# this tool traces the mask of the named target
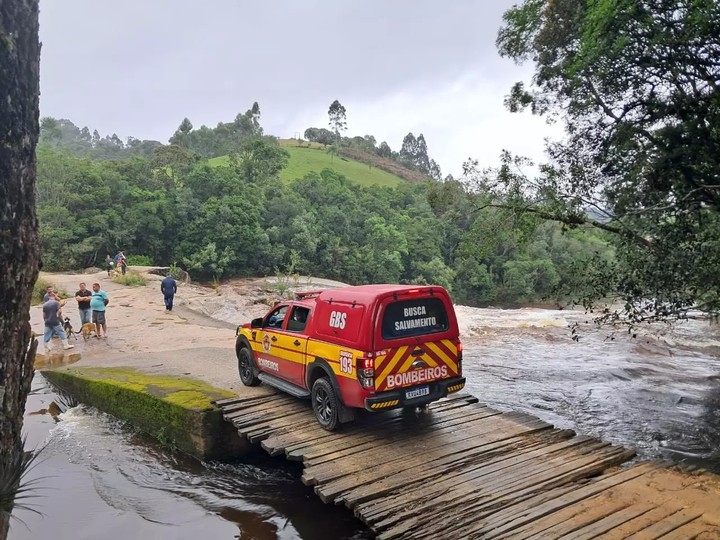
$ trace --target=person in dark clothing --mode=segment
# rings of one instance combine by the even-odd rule
[[[167,276],[162,280],[161,285],[161,291],[164,296],[164,302],[166,306],[166,311],[172,311],[174,295],[176,294],[177,290],[177,284],[175,280],[171,276]]]
[[[46,353],[50,353],[50,341],[54,335],[60,337],[64,349],[71,349],[75,347],[69,344],[67,337],[63,329],[60,311],[65,302],[60,300],[55,293],[50,291],[48,300],[42,305],[45,330],[44,333],[44,348]]]
[[[86,284],[84,282],[79,285],[79,290],[75,293],[75,298],[78,304],[81,325],[91,322],[91,311],[90,303],[92,295],[92,292],[86,288]]]
[[[112,272],[115,266],[115,260],[109,255],[111,254],[107,254],[105,260],[105,268],[109,277],[111,277]]]

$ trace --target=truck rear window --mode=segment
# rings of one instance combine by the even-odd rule
[[[439,298],[421,298],[394,302],[386,306],[383,316],[382,327],[382,339],[389,340],[441,332],[448,330],[448,319],[444,304]]]

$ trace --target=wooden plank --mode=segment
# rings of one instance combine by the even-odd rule
[[[691,509],[682,509],[628,537],[627,540],[646,540],[664,538],[671,533],[679,529],[685,525],[694,521],[702,517],[702,513]]]
[[[340,447],[336,445],[318,446],[306,454],[304,460],[308,466],[314,466],[324,462],[336,460],[340,457],[358,453],[370,447],[384,446],[402,440],[415,440],[416,444],[421,444],[429,437],[438,437],[441,431],[445,431],[451,428],[459,429],[466,426],[468,422],[481,420],[497,414],[479,412],[475,415],[464,414],[458,417],[444,418],[437,418],[431,425],[434,431],[428,432],[425,427],[422,431],[412,431],[403,425],[396,425],[394,431],[383,433],[369,433],[356,437],[351,444]]]
[[[629,521],[603,534],[603,538],[607,540],[623,540],[629,536],[639,532],[657,522],[661,521],[679,510],[679,506],[675,504],[669,505],[667,503],[662,506],[654,508],[648,512]]]
[[[536,471],[532,474],[532,481],[522,485],[512,485],[504,486],[496,481],[493,486],[480,485],[472,486],[474,490],[468,490],[464,497],[448,504],[444,501],[439,501],[446,516],[444,523],[454,531],[465,530],[468,534],[485,525],[477,519],[477,511],[490,509],[494,512],[512,505],[529,493],[534,493],[566,483],[572,483],[575,479],[590,476],[605,467],[604,463],[595,461],[586,457],[582,457],[577,460],[567,463],[558,477],[559,471],[552,471],[552,467],[543,471],[536,467]],[[428,512],[423,517],[407,520],[382,533],[378,538],[403,538],[411,530],[430,530],[434,513]],[[421,533],[418,538],[424,537]],[[429,535],[425,537],[433,538]]]
[[[550,536],[559,538],[577,530],[589,523],[624,508],[629,507],[631,503],[621,498],[616,499],[606,491],[595,496],[555,510],[534,511],[530,508],[525,508],[523,514],[516,517],[528,523],[512,530],[512,534],[507,538],[514,538],[518,540],[538,540]],[[612,538],[621,539],[647,525],[665,517],[674,511],[650,506],[647,512],[630,520],[621,526],[615,527],[612,531]],[[489,521],[487,526],[493,526],[493,522]],[[618,534],[621,529],[626,532]]]
[[[233,420],[238,419],[242,421],[243,417],[252,418],[262,415],[269,419],[281,416],[290,412],[297,412],[307,410],[312,410],[307,401],[296,404],[283,403],[273,399],[272,401],[247,407],[239,408],[232,410],[225,409],[226,413],[224,416],[227,420]]]
[[[482,431],[474,431],[467,429],[461,429],[463,425],[453,422],[436,426],[434,431],[430,434],[416,434],[399,432],[381,440],[373,438],[364,443],[341,449],[332,453],[328,453],[318,458],[306,457],[306,471],[320,477],[323,473],[330,474],[337,471],[344,473],[348,471],[346,462],[339,459],[354,456],[355,470],[365,468],[365,460],[374,463],[381,462],[386,463],[391,460],[382,457],[382,451],[386,448],[388,456],[393,456],[392,461],[407,459],[407,455],[415,455],[421,450],[425,452],[438,447],[448,447],[458,441],[465,440],[475,437],[481,437],[488,433],[495,432],[496,428],[488,426]]]
[[[435,452],[416,461],[412,466],[408,466],[408,457],[399,448],[395,457],[374,466],[370,463],[378,461],[377,455],[370,455],[367,460],[355,460],[350,464],[339,463],[334,470],[344,476],[352,475],[352,479],[339,479],[319,486],[321,498],[325,497],[330,493],[339,493],[348,488],[374,481],[378,478],[387,480],[389,473],[398,468],[399,464],[404,464],[401,470],[413,473],[420,469],[426,469],[423,478],[438,474],[437,467],[451,462],[455,465],[462,463],[474,456],[500,449],[504,446],[511,443],[514,438],[521,435],[528,435],[530,431],[518,426],[514,431],[509,429],[493,429],[483,432],[482,438],[476,433],[462,433],[462,440],[456,440],[454,444],[439,445]],[[303,481],[309,482],[311,478],[318,482],[331,477],[332,473],[326,470],[324,476],[311,468],[307,468],[303,474]],[[428,464],[432,466],[428,473]],[[498,446],[494,443],[503,443]]]
[[[574,540],[589,540],[599,537],[625,523],[642,515],[646,514],[655,507],[651,504],[636,504],[608,514],[598,519],[594,519],[588,520],[586,525],[568,530],[567,535],[571,533]],[[604,510],[604,507],[599,507],[598,512]]]
[[[213,404],[224,411],[230,412],[239,408],[245,408],[256,405],[260,403],[265,403],[277,400],[277,396],[273,394],[269,394],[265,395],[242,398],[231,398],[223,400],[217,400],[213,402]]]
[[[636,479],[658,469],[655,464],[645,463],[629,469],[621,469],[612,473],[606,473],[598,479],[590,481],[582,486],[574,485],[573,490],[564,494],[559,494],[556,488],[546,490],[511,509],[499,512],[484,521],[487,527],[502,533],[502,527],[507,526],[509,530],[527,525],[531,527],[545,517],[580,504],[589,504],[589,500],[618,486]]]
[[[507,470],[512,467],[517,467],[525,461],[531,460],[543,455],[546,451],[546,445],[539,448],[533,445],[511,455],[501,456],[490,460],[481,467],[475,467],[459,469],[455,474],[446,474],[440,481],[432,483],[430,487],[418,492],[433,504],[442,497],[443,505],[451,501],[450,495],[451,491],[459,496],[463,493],[457,488],[464,484],[471,484],[470,491],[474,491],[474,485],[479,482],[484,482],[484,478],[498,472]],[[558,443],[554,445],[557,450],[584,443],[576,438],[563,443]],[[428,508],[416,504],[413,509],[403,512],[404,517],[423,512]],[[385,523],[386,525],[395,521],[397,516],[392,516]],[[376,507],[375,514],[382,510]],[[410,485],[410,491],[417,487]]]
[[[405,469],[393,474],[388,474],[369,485],[361,485],[347,489],[344,485],[332,483],[316,488],[316,492],[323,498],[333,497],[336,504],[345,503],[349,508],[353,508],[358,502],[362,502],[379,494],[383,494],[393,489],[404,487],[409,483],[418,479],[430,480],[435,476],[442,475],[442,471],[431,469],[424,472],[413,470],[414,476],[408,479]],[[489,478],[483,478],[482,491],[486,489],[486,483],[489,479],[498,484],[507,484],[507,477],[504,471],[490,473]],[[534,469],[541,472],[549,469],[547,461],[540,462],[537,457]],[[468,461],[474,464],[475,452],[468,458],[464,454],[461,458],[462,462]],[[523,482],[533,478],[532,474],[527,478],[528,469],[522,470]],[[473,482],[467,489],[475,492],[477,486]],[[549,467],[552,468],[556,464],[550,459]],[[594,461],[596,457],[579,459]],[[569,462],[574,463],[576,459]]]

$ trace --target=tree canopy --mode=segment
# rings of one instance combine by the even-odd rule
[[[62,270],[99,264],[107,254],[123,248],[129,256],[141,255],[161,266],[176,263],[201,280],[276,273],[291,268],[297,272],[358,284],[383,282],[436,283],[449,287],[456,299],[469,304],[547,302],[563,297],[563,290],[577,281],[573,264],[580,266],[597,251],[609,251],[601,237],[580,229],[564,236],[559,226],[542,224],[537,220],[516,220],[502,210],[482,207],[482,196],[458,181],[409,183],[393,188],[355,185],[329,168],[283,184],[278,175],[288,162],[288,154],[273,138],[262,136],[259,127],[240,138],[236,130],[215,130],[214,144],[233,148],[225,166],[213,165],[196,151],[200,140],[185,139],[198,131],[185,121],[168,145],[157,147],[152,156],[109,160],[75,155],[65,145],[41,144],[38,148],[38,175],[37,196],[43,264],[47,270]],[[375,148],[374,136],[352,138],[350,144]]]
[[[714,0],[526,0],[507,11],[496,41],[501,54],[518,62],[532,62],[536,68],[530,85],[520,82],[513,87],[506,102],[511,111],[527,109],[565,125],[565,138],[548,145],[549,162],[530,174],[520,173],[518,160],[506,155],[502,165],[491,175],[476,175],[501,203],[573,226],[587,222],[610,232],[617,258],[591,267],[585,304],[600,298],[622,298],[625,308],[605,314],[634,321],[683,317],[698,310],[713,314],[720,308],[720,160],[720,4]]]

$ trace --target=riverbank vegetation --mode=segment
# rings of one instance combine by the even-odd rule
[[[608,319],[620,317],[633,322],[720,314],[720,88],[720,3],[714,0],[636,1],[593,2],[525,0],[507,11],[497,39],[500,54],[518,63],[529,62],[535,66],[531,85],[518,81],[505,102],[511,111],[528,109],[565,125],[565,139],[548,144],[548,161],[537,174],[518,174],[516,157],[506,156],[496,174],[472,174],[493,198],[493,203],[522,215],[529,214],[572,226],[587,224],[609,232],[615,252],[613,261],[593,267],[585,304],[590,308],[594,299],[612,294],[623,301],[624,309],[606,313]]]

